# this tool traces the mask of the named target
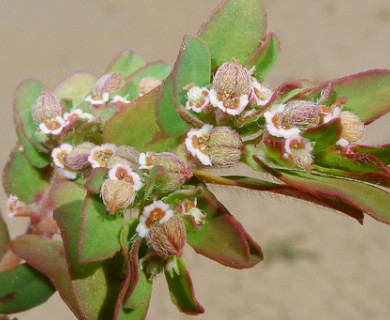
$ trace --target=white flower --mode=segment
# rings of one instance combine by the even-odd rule
[[[286,152],[284,155],[285,158],[293,163],[297,166],[305,169],[308,171],[310,171],[313,160],[312,152],[313,148],[310,143],[310,141],[304,138],[299,135],[293,135],[286,139],[285,143],[284,148]]]
[[[246,94],[242,95],[238,97],[233,97],[229,99],[225,99],[223,96],[219,95],[215,89],[210,89],[209,94],[210,103],[215,107],[231,115],[239,115],[245,109],[249,102],[249,96]]]
[[[39,128],[42,133],[47,134],[57,135],[62,132],[63,129],[66,125],[65,121],[61,116],[57,116],[54,118],[49,119],[44,122],[39,124]]]
[[[341,112],[341,109],[338,107],[334,108],[333,111],[331,110],[323,110],[325,115],[323,121],[325,123],[329,122],[334,119],[339,117]]]
[[[150,205],[145,207],[141,216],[140,217],[140,221],[136,229],[136,230],[140,237],[146,237],[151,227],[156,224],[162,224],[168,221],[174,214],[174,211],[170,210],[169,205],[165,204],[163,201],[159,200],[160,201],[155,201]]]
[[[90,95],[85,98],[85,101],[89,103],[93,106],[99,106],[105,104],[109,99],[109,93],[107,92],[105,92],[100,95]]]
[[[191,110],[197,113],[201,112],[209,103],[209,91],[207,88],[203,87],[201,88],[193,85],[189,85],[184,88],[187,92],[186,96],[187,98],[186,106],[185,106],[187,110]]]
[[[147,153],[142,153],[139,155],[139,159],[138,161],[139,165],[139,169],[145,169],[149,170],[154,167],[152,163],[157,153],[153,152],[145,152]]]
[[[252,89],[250,95],[250,99],[255,101],[257,106],[264,106],[268,103],[271,98],[273,94],[273,91],[259,83],[256,79],[252,78]]]
[[[113,180],[124,180],[132,184],[135,191],[137,191],[141,189],[142,188],[142,184],[140,176],[132,170],[130,166],[126,164],[117,163],[110,169],[108,174],[110,179]]]
[[[88,157],[88,160],[92,167],[93,168],[102,167],[106,167],[108,158],[112,156],[112,155],[116,150],[116,145],[108,143],[92,148]]]
[[[273,106],[270,110],[264,113],[264,115],[266,122],[266,127],[268,131],[272,136],[285,138],[286,139],[294,135],[298,135],[300,131],[299,128],[293,127],[287,127],[282,123],[283,113],[285,108],[285,104],[279,104]]]
[[[17,196],[10,194],[7,200],[6,209],[7,215],[10,217],[19,216],[23,216],[26,211],[27,207],[25,203],[19,200],[19,199]]]
[[[67,126],[68,125],[72,122],[86,120],[91,121],[95,118],[94,117],[93,115],[89,113],[85,113],[80,109],[76,109],[70,112],[65,112],[63,116],[63,117]]]
[[[112,98],[112,103],[127,104],[128,104],[132,101],[126,99],[126,98],[119,95],[115,95],[113,99]]]
[[[67,143],[63,143],[58,147],[53,149],[51,155],[52,158],[55,165],[59,168],[65,168],[66,160],[66,159],[69,154],[73,149],[73,146]]]
[[[64,175],[67,178],[73,180],[77,178],[77,172],[68,168],[59,168],[59,170],[63,176]]]
[[[212,166],[211,160],[209,156],[209,150],[208,143],[209,139],[213,126],[206,124],[202,128],[198,129],[193,128],[188,131],[187,136],[185,140],[185,144],[187,149],[193,156],[198,158],[203,165],[207,165]]]

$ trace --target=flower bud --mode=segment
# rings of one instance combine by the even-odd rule
[[[126,146],[122,145],[124,146],[119,146],[113,154],[108,160],[107,163],[107,167],[111,169],[113,167],[118,163],[123,164],[128,164],[133,170],[137,170],[138,169],[138,165],[139,153],[135,148],[128,146]]]
[[[136,194],[134,188],[132,184],[124,180],[116,180],[106,179],[103,183],[101,190],[101,197],[109,213],[114,214],[119,211],[125,209],[131,205],[134,200]]]
[[[221,167],[227,167],[235,165],[239,161],[241,157],[243,148],[243,144],[241,138],[237,132],[229,127],[215,127],[211,132],[209,142],[209,156],[213,165]]]
[[[138,85],[139,89],[139,95],[141,96],[151,91],[160,85],[161,85],[162,82],[159,80],[153,77],[146,77],[141,80]]]
[[[149,247],[157,253],[162,256],[168,256],[172,255],[181,256],[182,254],[182,250],[186,242],[186,233],[185,226],[183,222],[180,218],[176,216],[172,216],[167,222],[160,224],[153,225],[146,236],[146,240]]]
[[[34,103],[32,109],[32,115],[33,119],[36,124],[40,124],[46,122],[46,121],[57,117],[62,115],[63,109],[60,101],[55,94],[48,91],[45,91],[42,95],[37,98]]]
[[[76,171],[82,170],[89,166],[90,164],[88,160],[88,158],[90,154],[90,151],[96,146],[92,143],[88,142],[84,142],[72,149],[68,155],[67,156],[66,161],[66,165],[70,168]]]
[[[252,87],[251,76],[248,70],[239,64],[237,60],[233,60],[232,62],[221,65],[214,77],[213,86],[209,93],[210,102],[215,107],[231,115],[237,115],[241,113],[249,103],[249,94],[251,93]]]
[[[339,117],[340,117],[342,127],[341,138],[347,140],[349,144],[352,144],[358,142],[364,135],[365,129],[365,125],[362,123],[357,115],[351,112],[347,111],[342,111],[344,112],[341,112]]]
[[[120,72],[116,72],[114,73],[108,73],[101,76],[97,81],[92,91],[93,95],[97,95],[98,96],[104,94],[102,93],[107,93],[110,95],[120,90],[122,83]]]
[[[180,160],[177,156],[172,153],[167,152],[163,152],[156,155],[152,161],[152,165],[161,167],[163,170],[162,174],[156,178],[155,185],[156,189],[164,193],[176,190],[178,188],[189,178],[192,176],[191,170],[187,166],[184,162]]]
[[[285,107],[282,121],[286,127],[296,127],[302,130],[304,130],[308,128],[313,127],[318,125],[320,121],[320,114],[318,106],[314,103],[309,101],[301,100],[294,100],[287,103]]]

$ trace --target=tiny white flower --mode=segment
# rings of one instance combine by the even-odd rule
[[[264,106],[268,103],[271,98],[273,94],[273,91],[259,83],[256,79],[252,78],[252,89],[250,95],[250,99],[255,101],[256,105],[260,106]]]
[[[273,106],[270,110],[264,113],[264,115],[266,122],[266,127],[268,131],[272,136],[285,138],[286,139],[292,136],[298,135],[300,131],[299,128],[293,127],[287,127],[282,123],[283,113],[285,108],[285,104],[279,104]]]
[[[110,169],[108,174],[110,179],[113,180],[124,180],[132,184],[135,191],[137,191],[141,189],[142,188],[142,184],[140,176],[132,170],[130,166],[126,164],[117,163]]]
[[[203,165],[207,165],[212,166],[211,160],[209,156],[209,150],[208,143],[209,139],[213,126],[206,124],[202,128],[198,129],[193,128],[188,131],[187,136],[185,140],[185,144],[187,149],[194,157],[198,158]]]
[[[67,126],[68,125],[74,121],[79,121],[86,120],[91,121],[95,118],[94,117],[93,115],[89,113],[85,113],[80,109],[76,109],[70,112],[65,112],[63,116],[64,119]]]
[[[207,88],[203,87],[201,88],[193,85],[189,85],[184,88],[187,92],[186,96],[187,98],[186,106],[185,106],[187,110],[191,110],[197,113],[201,112],[209,103],[209,91]]]
[[[249,103],[249,96],[246,94],[242,95],[238,97],[233,97],[230,99],[226,99],[222,96],[218,95],[217,91],[214,89],[210,89],[209,94],[210,103],[215,107],[231,115],[238,115],[242,113]]]
[[[26,205],[24,202],[20,201],[18,197],[14,195],[10,194],[7,200],[6,209],[7,215],[10,217],[18,216],[23,215],[26,211],[27,206]]]
[[[59,170],[63,176],[64,175],[67,178],[73,180],[77,178],[77,172],[68,168],[59,168]]]
[[[112,155],[116,150],[116,145],[108,143],[107,143],[100,146],[96,146],[90,150],[90,153],[88,157],[88,160],[92,167],[93,168],[102,167],[106,167],[108,158],[112,156]]]
[[[293,135],[286,139],[285,142],[284,148],[286,152],[284,155],[285,158],[293,163],[297,166],[305,169],[308,171],[310,171],[313,160],[312,152],[313,148],[310,143],[310,141],[306,139],[299,135]]]
[[[141,216],[140,217],[140,221],[136,229],[136,230],[140,237],[146,237],[151,227],[156,224],[162,224],[166,222],[173,216],[174,216],[174,212],[168,207],[170,206],[166,204],[160,200],[159,201],[155,201],[150,205],[145,207]]]
[[[348,140],[344,138],[340,138],[336,143],[336,145],[343,147],[345,147],[349,146],[349,144]]]
[[[89,103],[93,106],[100,106],[104,104],[109,101],[109,93],[107,92],[105,92],[100,95],[90,95],[85,98],[85,101]]]
[[[332,110],[326,111],[324,113],[325,115],[323,121],[325,123],[329,122],[334,119],[339,117],[341,112],[341,109],[338,107],[337,107]]]
[[[112,100],[113,103],[125,104],[129,104],[131,101],[126,99],[126,98],[119,95],[115,95],[113,99]]]
[[[69,154],[73,149],[73,146],[67,143],[63,143],[58,147],[53,149],[51,155],[52,158],[55,165],[59,168],[65,168],[66,160],[66,159]]]
[[[44,122],[39,124],[39,128],[42,133],[47,134],[57,135],[62,132],[63,129],[66,125],[65,121],[61,116],[57,116],[54,118],[49,119]]]
[[[144,169],[149,170],[154,167],[152,163],[157,153],[153,152],[145,152],[147,153],[142,153],[139,155],[139,159],[138,161],[139,165],[139,169]]]

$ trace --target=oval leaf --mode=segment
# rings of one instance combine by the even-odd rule
[[[122,78],[126,77],[130,74],[141,68],[141,67],[145,65],[145,63],[143,59],[138,55],[132,51],[131,50],[127,50],[122,52],[116,57],[114,59],[107,68],[105,72],[108,73],[120,71]]]
[[[7,251],[8,249],[8,245],[10,238],[9,239],[9,234],[7,226],[3,218],[1,212],[0,215],[0,262]]]

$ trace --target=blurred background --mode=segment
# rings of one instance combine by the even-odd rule
[[[379,320],[390,319],[390,228],[367,217],[364,226],[340,214],[298,201],[263,193],[222,189],[215,189],[219,199],[230,209],[265,250],[266,261],[250,270],[238,271],[225,268],[194,253],[188,247],[185,254],[199,300],[205,307],[206,313],[197,319],[281,319],[362,319]],[[183,34],[194,34],[212,9],[218,4],[219,0],[72,0],[62,1],[40,0],[0,0],[0,136],[2,148],[0,164],[4,168],[9,152],[17,141],[12,119],[12,103],[14,91],[19,82],[27,78],[39,78],[51,87],[71,72],[83,70],[99,75],[117,53],[129,47],[149,61],[161,59],[173,65]],[[279,62],[266,82],[272,87],[286,80],[305,78],[322,81],[374,68],[390,68],[390,5],[388,0],[298,0],[265,0],[268,11],[268,30],[276,32],[282,43],[283,49]],[[148,319],[191,319],[179,313],[171,303],[164,279],[160,277],[156,281]],[[47,319],[62,320],[75,318],[56,295],[47,304],[17,315],[20,320]],[[366,143],[380,143],[389,137],[389,116],[376,122],[367,132]],[[19,219],[9,220],[12,236],[24,231],[25,221]],[[1,201],[4,212],[5,197],[2,192]]]

